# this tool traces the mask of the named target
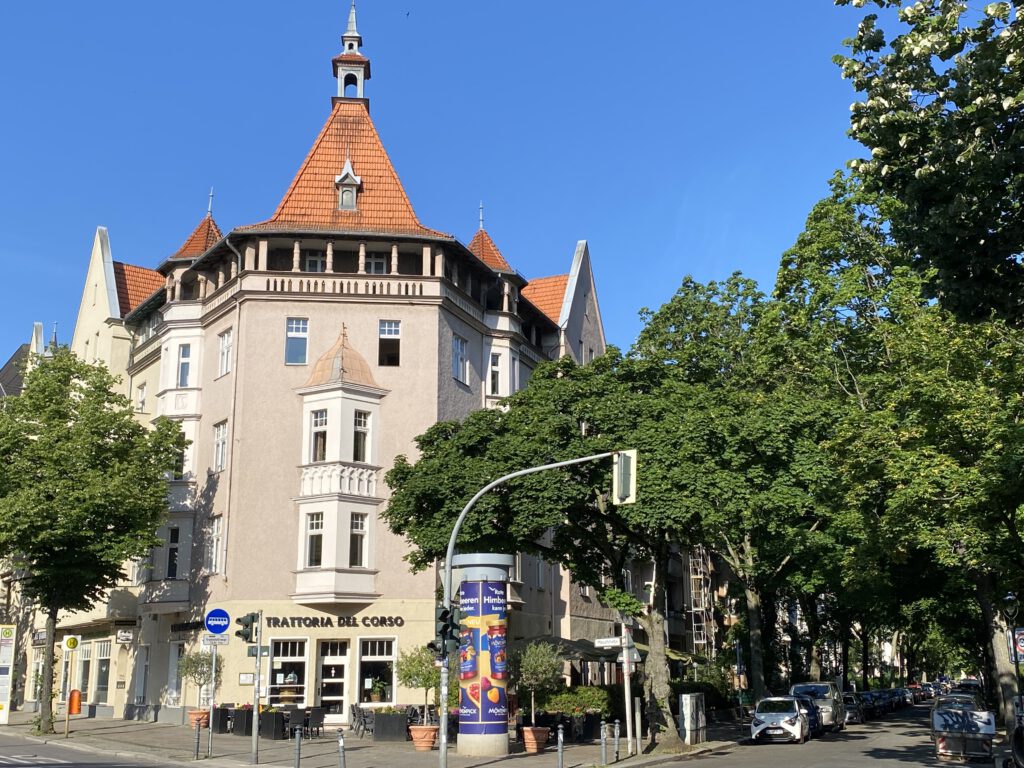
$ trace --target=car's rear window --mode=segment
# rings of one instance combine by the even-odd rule
[[[830,694],[829,686],[825,685],[798,685],[793,687],[793,692],[797,694],[807,695],[816,698],[827,698]]]
[[[792,700],[763,700],[757,704],[756,712],[764,714],[789,713],[796,711],[796,702]]]

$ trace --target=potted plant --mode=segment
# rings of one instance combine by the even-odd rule
[[[405,687],[424,690],[424,704],[421,724],[408,726],[416,751],[430,751],[435,743],[440,727],[436,725],[429,725],[427,721],[428,709],[428,698],[431,690],[435,690],[435,700],[440,683],[440,669],[436,666],[434,653],[428,647],[421,647],[414,650],[403,651],[397,663],[396,670],[399,683]]]
[[[531,725],[523,728],[524,745],[527,752],[539,752],[543,750],[549,735],[549,727],[536,727],[536,694],[556,688],[562,683],[563,662],[555,648],[549,644],[540,642],[529,643],[513,660],[512,676],[518,690],[530,690]]]
[[[195,709],[188,712],[190,725],[194,729],[199,722],[200,727],[206,727],[209,723],[209,711],[201,707],[202,688],[212,682],[215,690],[221,680],[222,664],[223,660],[220,656],[216,658],[216,670],[213,665],[213,654],[207,651],[193,651],[184,655],[179,659],[178,672],[181,677],[193,683],[196,687],[197,704]]]
[[[370,698],[370,702],[379,702],[383,701],[387,693],[387,683],[382,679],[378,677],[374,677],[371,687]]]

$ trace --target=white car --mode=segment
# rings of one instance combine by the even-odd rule
[[[757,705],[751,724],[751,740],[755,742],[770,741],[785,741],[799,743],[805,743],[809,736],[809,726],[806,716],[801,713],[799,703],[794,697],[784,697],[763,698]]]

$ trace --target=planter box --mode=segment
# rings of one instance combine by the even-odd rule
[[[264,712],[260,715],[259,722],[259,733],[260,737],[276,740],[286,739],[285,725],[283,713],[279,712]]]
[[[253,709],[232,709],[232,734],[239,736],[251,736],[253,723]]]
[[[377,712],[374,716],[374,741],[406,741],[407,735],[408,716],[404,713],[384,714]]]
[[[583,714],[582,732],[581,736],[584,741],[594,741],[600,739],[600,732],[601,714]]]
[[[215,734],[223,734],[228,733],[229,717],[230,709],[225,707],[214,707],[212,717],[211,728]]]

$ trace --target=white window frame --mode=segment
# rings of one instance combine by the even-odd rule
[[[490,352],[489,381],[489,394],[492,396],[500,396],[501,392],[501,354],[497,352]]]
[[[352,461],[356,463],[371,463],[371,415],[370,411],[355,410],[353,417],[353,428]],[[362,456],[357,449],[360,445]]]
[[[387,270],[388,262],[388,257],[382,254],[367,254],[364,263],[366,274],[375,275],[384,275],[388,274]]]
[[[308,361],[308,350],[309,322],[308,318],[294,317],[287,317],[286,325],[285,365],[306,365]],[[301,359],[289,360],[289,351],[291,347],[297,352],[301,341]],[[294,357],[299,358],[298,353]],[[295,343],[291,344],[294,339]]]
[[[218,336],[218,342],[219,346],[218,353],[218,376],[223,376],[231,371],[232,365],[233,329],[229,328]]]
[[[357,639],[358,685],[357,699],[361,702],[367,702],[367,690],[366,683],[368,679],[363,666],[368,662],[379,662],[390,663],[391,673],[391,679],[383,681],[387,684],[390,695],[384,703],[394,704],[397,691],[395,676],[397,638],[393,636],[385,636],[381,637],[361,637]],[[387,653],[363,653],[367,650],[374,651],[387,651]],[[368,648],[365,644],[373,644]]]
[[[180,564],[179,559],[181,552],[181,530],[179,526],[168,526],[164,579],[177,580],[179,577],[179,570]]]
[[[369,519],[369,513],[361,512],[352,512],[350,518],[349,563],[350,568],[364,569],[369,567],[368,559]]]
[[[453,334],[452,339],[452,377],[461,383],[468,384],[468,341],[457,334]]]
[[[177,388],[186,388],[189,386],[190,376],[191,346],[188,342],[178,345]]]
[[[314,273],[326,273],[326,252],[317,250],[302,250],[303,264],[303,271]]]
[[[213,471],[218,472],[223,471],[227,465],[227,448],[228,422],[225,420],[214,425],[214,454]]]
[[[382,366],[399,366],[401,362],[401,320],[379,320],[378,364]],[[384,363],[383,347],[384,343],[392,340],[398,342],[397,362],[393,363]]]
[[[310,412],[310,435],[309,464],[327,461],[328,427],[328,409],[317,409]],[[321,451],[318,457],[318,443]]]
[[[143,382],[137,387],[136,402],[136,411],[139,413],[146,413],[147,399],[147,383]]]
[[[223,539],[223,521],[222,517],[218,515],[210,518],[204,556],[204,568],[206,572],[210,574],[219,573],[221,568],[221,550]]]
[[[324,512],[312,512],[306,514],[305,527],[305,547],[304,568],[323,568],[325,517]],[[312,563],[315,550],[318,562]]]

